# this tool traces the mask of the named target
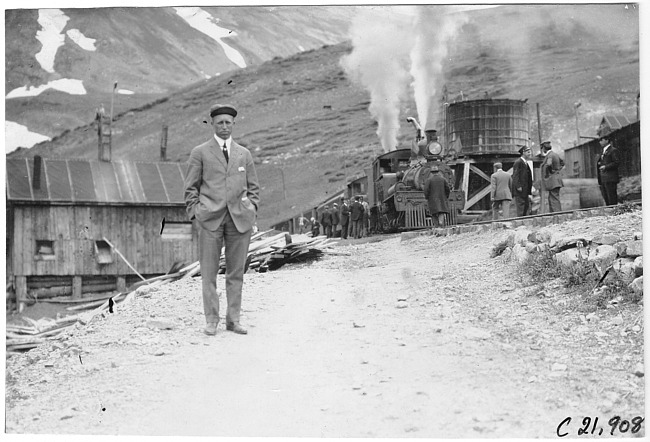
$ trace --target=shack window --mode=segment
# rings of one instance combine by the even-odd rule
[[[35,260],[54,260],[56,259],[54,251],[54,241],[50,240],[36,240],[36,251]]]
[[[187,240],[192,241],[192,222],[166,222],[161,232],[161,239],[164,241]]]
[[[110,246],[106,241],[102,240],[97,240],[99,241],[95,241],[95,253],[96,259],[99,264],[108,264],[113,262],[113,255],[112,250]]]
[[[580,174],[580,162],[578,161],[574,161],[573,166],[573,175],[574,177],[578,177]]]

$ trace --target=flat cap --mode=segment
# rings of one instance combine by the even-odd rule
[[[439,172],[439,166],[434,164],[430,168],[431,172]]]
[[[502,163],[500,162],[496,162],[495,164],[494,162],[494,167],[500,169],[503,167]]]
[[[531,150],[530,147],[523,145],[518,145],[519,148],[518,151],[521,155],[526,150]]]
[[[236,117],[237,115],[237,110],[232,105],[228,104],[214,104],[210,109],[210,118],[220,114],[227,114]]]
[[[543,141],[540,145],[540,146],[549,145],[551,144],[551,141],[550,140],[547,140]]]

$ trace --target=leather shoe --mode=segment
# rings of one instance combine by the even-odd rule
[[[231,331],[238,334],[243,334],[243,335],[247,334],[247,330],[243,327],[241,325],[232,323],[228,323],[227,325],[226,323],[226,330]]]
[[[207,335],[212,336],[216,335],[217,331],[217,327],[218,323],[214,322],[208,322],[204,330],[204,333]]]

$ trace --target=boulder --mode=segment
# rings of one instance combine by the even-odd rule
[[[628,286],[631,289],[636,293],[638,294],[642,294],[643,292],[643,276],[640,276],[632,281]]]
[[[515,244],[515,245],[512,249],[512,255],[517,263],[520,264],[524,264],[528,262],[531,258],[531,254],[530,253],[526,251],[525,247],[519,244]]]
[[[578,247],[586,247],[589,245],[590,241],[586,238],[582,236],[566,236],[562,238],[555,241],[554,245],[551,245],[551,248],[558,252],[571,248]]]
[[[514,244],[519,244],[523,246],[525,246],[529,241],[529,236],[534,234],[533,233],[530,229],[524,228],[519,228],[514,231]]]
[[[599,272],[603,274],[608,267],[614,262],[618,255],[616,248],[610,245],[599,245],[599,246],[591,250],[588,257],[588,262],[594,264]]]
[[[640,256],[634,259],[634,266],[635,274],[637,277],[642,275],[643,273],[643,258],[644,257]]]
[[[637,276],[635,272],[634,264],[634,260],[631,258],[618,258],[613,261],[612,265],[612,269],[621,280],[627,283],[632,282]]]
[[[643,250],[642,241],[640,240],[632,240],[626,242],[626,256],[634,258],[635,257],[644,255],[643,254]]]
[[[611,234],[604,234],[602,235],[598,235],[594,237],[592,241],[600,245],[613,245],[621,240],[619,237]]]
[[[537,252],[537,244],[536,244],[533,242],[527,242],[525,245],[525,250],[529,253],[533,253]]]
[[[557,264],[564,267],[570,267],[576,265],[581,258],[583,260],[587,258],[587,253],[585,249],[571,248],[555,254],[555,259]]]

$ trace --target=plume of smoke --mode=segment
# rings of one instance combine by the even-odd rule
[[[440,90],[445,83],[443,64],[448,55],[449,42],[455,36],[462,25],[467,22],[468,16],[453,6],[418,6],[415,17],[414,29],[415,41],[410,56],[412,62],[410,72],[413,78],[413,87],[418,118],[424,128],[435,122],[429,120],[430,109],[433,104],[438,102]]]
[[[354,50],[341,60],[341,64],[350,77],[365,87],[371,94],[370,112],[378,123],[377,133],[384,151],[387,152],[396,149],[399,129],[399,114],[401,101],[405,95],[410,78],[408,68],[410,63],[408,58],[413,39],[411,28],[412,14],[407,7],[376,7],[364,11],[353,20],[351,38]]]

